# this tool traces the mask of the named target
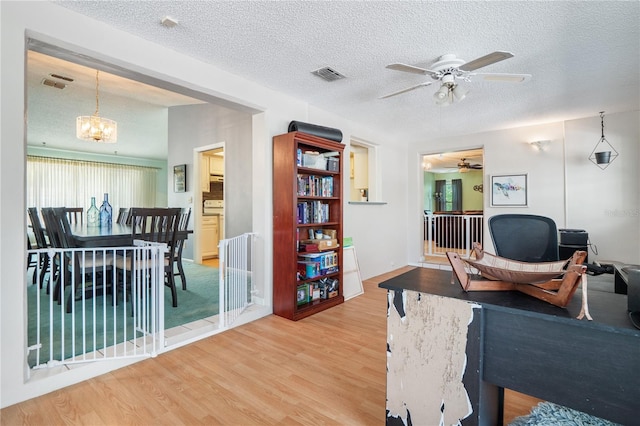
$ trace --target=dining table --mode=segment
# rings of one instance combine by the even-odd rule
[[[78,248],[109,247],[127,247],[133,245],[134,236],[132,230],[132,225],[114,223],[108,227],[80,225],[82,224],[71,225],[71,229],[75,243]],[[189,234],[194,232],[191,230],[178,230],[176,236],[176,240],[186,240]]]

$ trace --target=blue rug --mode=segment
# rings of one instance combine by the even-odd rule
[[[38,285],[31,285],[31,272],[27,276],[28,318],[28,344],[32,347],[37,341],[37,333],[40,333],[41,348],[39,357],[41,363],[48,361],[52,352],[55,359],[64,354],[65,359],[70,356],[101,349],[112,345],[114,341],[120,342],[135,338],[132,318],[129,304],[125,305],[121,303],[114,307],[111,303],[111,295],[87,299],[85,303],[87,310],[83,313],[81,301],[75,303],[75,315],[64,313],[64,305],[53,304],[53,310],[50,310],[49,296],[44,289],[38,289]],[[176,308],[172,307],[171,293],[168,287],[164,287],[165,307],[165,329],[171,328],[218,314],[219,284],[218,269],[196,264],[185,262],[184,267],[187,283],[187,290],[182,290],[182,283],[179,276],[176,277],[178,304]],[[83,332],[79,325],[85,320],[87,330],[92,330],[94,321],[98,326],[98,331],[95,335]],[[40,311],[41,319],[40,330],[37,330],[36,319],[37,299],[40,298]],[[126,322],[127,335],[126,339],[120,325],[113,330],[114,316],[119,323]],[[36,351],[30,351],[28,361],[30,366],[36,365]],[[54,336],[51,342],[49,338],[49,326],[54,323]],[[96,305],[96,318],[89,314],[92,310],[94,302]],[[76,324],[76,332],[74,337],[71,332],[73,320]],[[107,331],[103,334],[103,324],[107,324]],[[60,325],[64,321],[64,335]]]
[[[509,426],[619,426],[618,424],[596,417],[562,406],[548,402],[542,402],[535,406],[529,415],[518,417]]]

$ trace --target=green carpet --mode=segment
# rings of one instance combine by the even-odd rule
[[[28,346],[36,345],[38,332],[36,322],[37,299],[40,299],[41,324],[39,329],[41,346],[39,358],[41,363],[47,363],[52,352],[57,359],[63,352],[65,358],[111,346],[114,341],[121,342],[125,339],[125,328],[127,340],[141,336],[135,335],[130,304],[118,303],[114,308],[110,294],[85,300],[86,309],[83,313],[81,300],[75,303],[75,318],[76,324],[75,343],[71,333],[73,316],[64,312],[64,305],[53,304],[53,310],[50,311],[49,296],[44,289],[39,290],[37,285],[32,285],[30,272],[27,278],[28,288]],[[219,296],[218,279],[218,269],[185,262],[184,267],[187,280],[187,290],[182,290],[182,283],[179,276],[175,277],[178,297],[178,307],[172,307],[170,289],[164,286],[165,308],[165,329],[167,329],[218,314],[218,300]],[[92,324],[95,322],[99,331],[94,335],[90,332],[83,332],[80,325],[84,316],[87,330],[93,330]],[[36,351],[30,351],[28,360],[30,367],[36,364]],[[54,327],[54,336],[51,343],[49,337],[49,328],[52,323]],[[92,316],[94,302],[96,306],[96,317]],[[106,333],[103,333],[103,324],[107,324]],[[114,331],[114,316],[118,325]],[[64,321],[64,335],[61,325]],[[121,323],[126,323],[124,328]]]

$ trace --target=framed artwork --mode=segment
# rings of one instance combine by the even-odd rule
[[[186,192],[186,164],[181,164],[183,165],[178,165],[174,166],[173,170],[174,184],[174,192]]]
[[[527,174],[512,174],[510,175],[495,175],[491,176],[491,207],[526,207],[528,204],[528,199]]]

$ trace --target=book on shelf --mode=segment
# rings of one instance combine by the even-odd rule
[[[302,196],[329,197],[333,197],[333,176],[321,176],[298,174],[297,177],[297,195]]]
[[[305,201],[297,203],[297,223],[300,224],[323,223],[329,222],[329,204],[317,200],[315,201]]]

